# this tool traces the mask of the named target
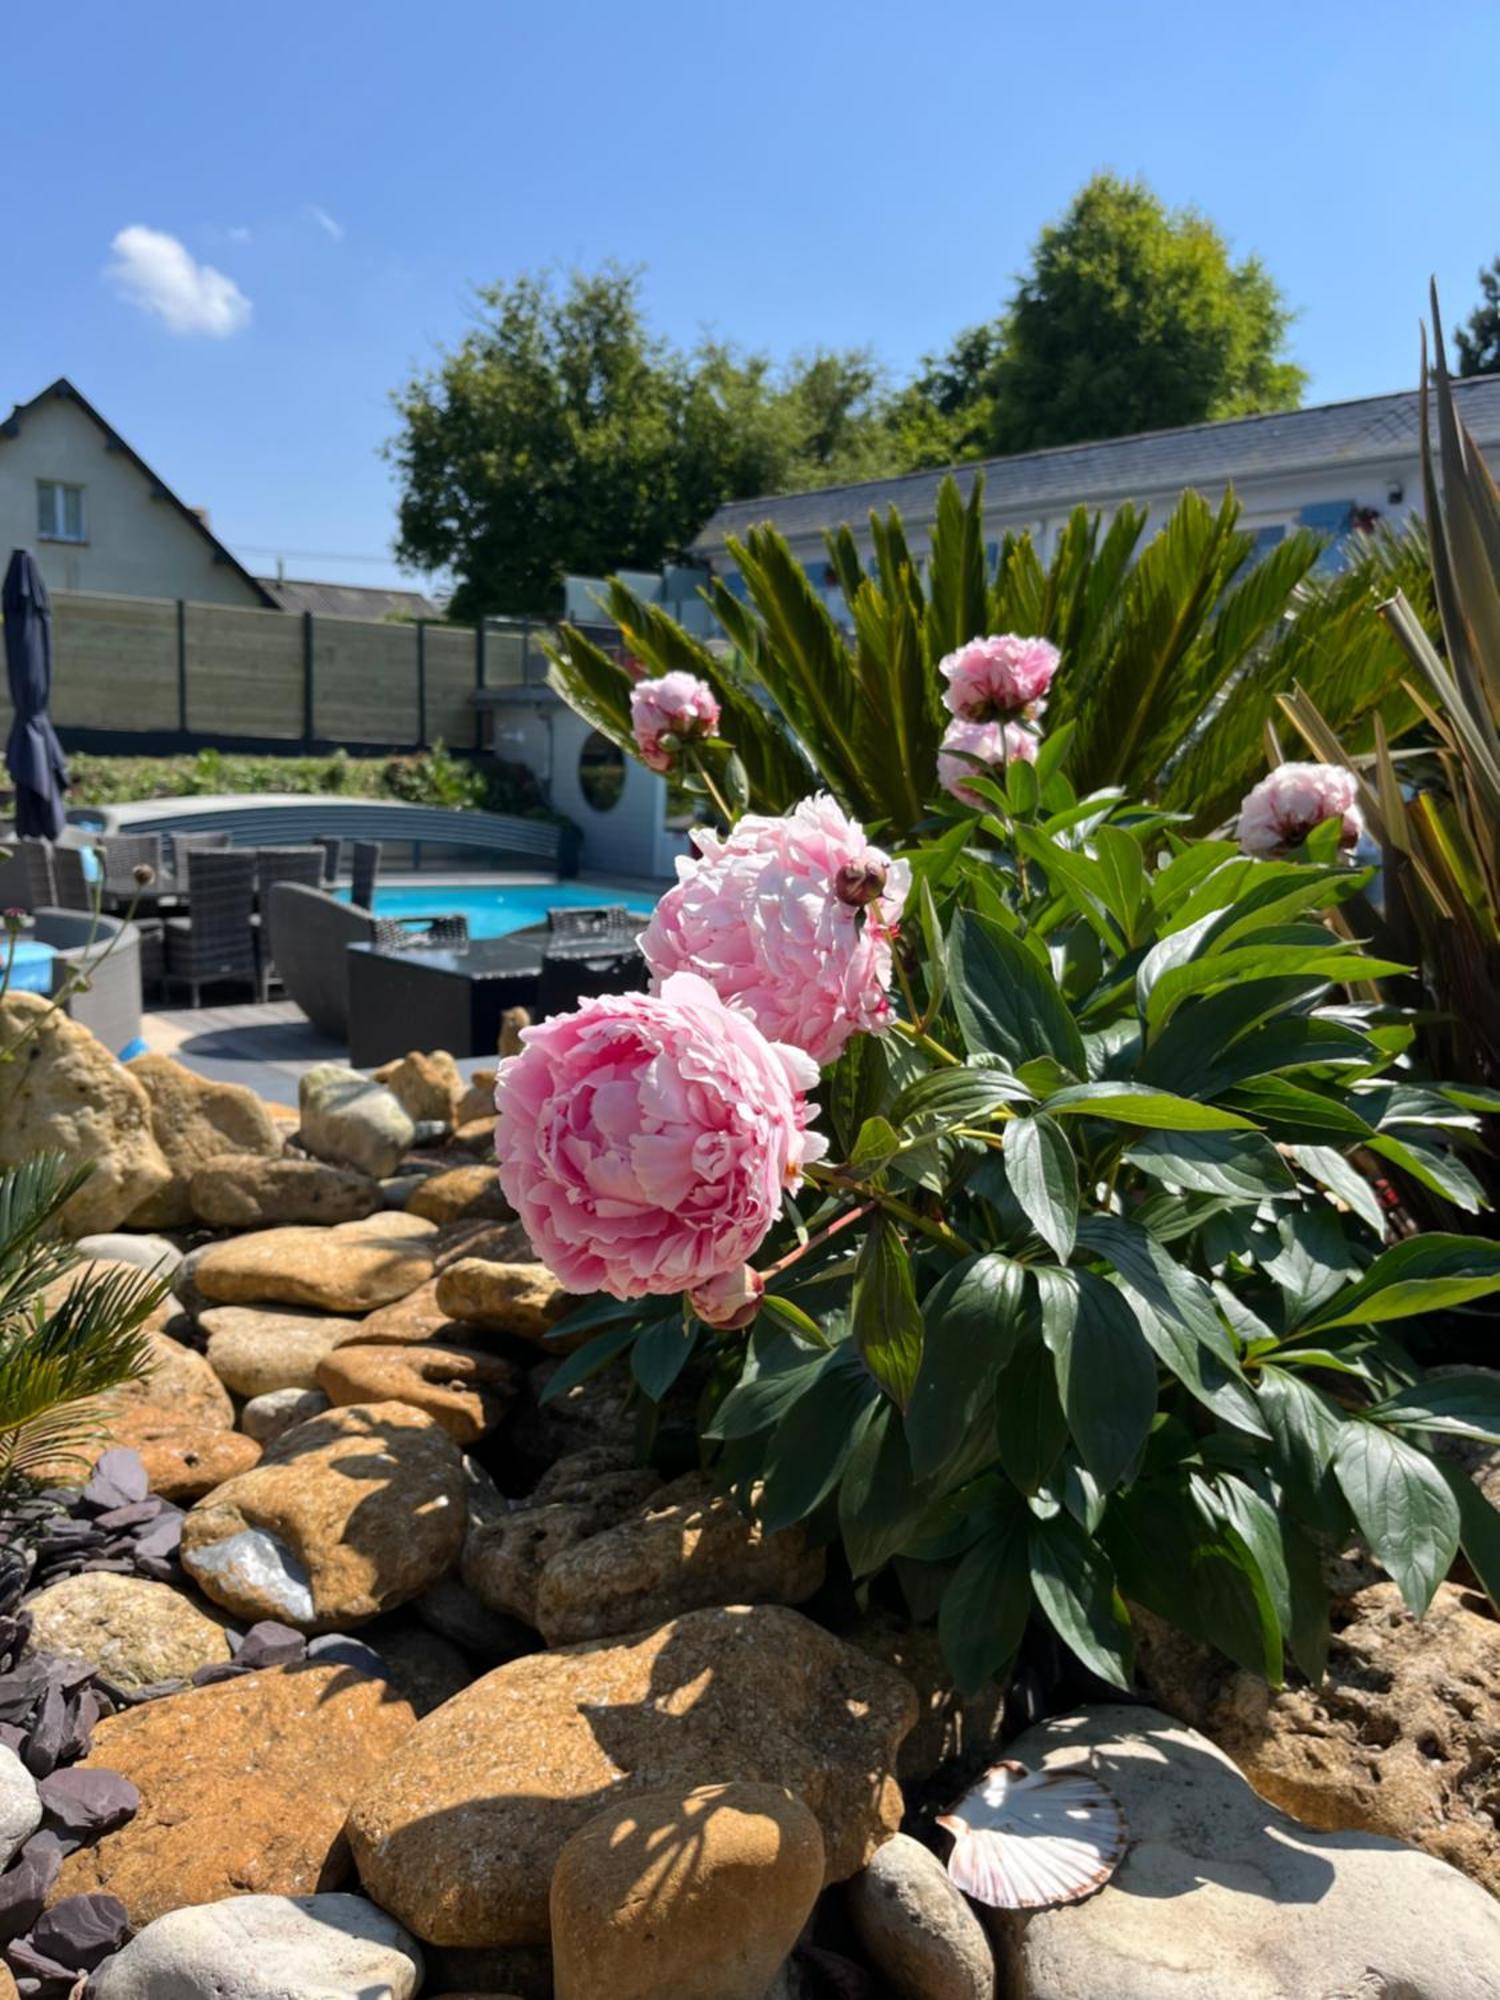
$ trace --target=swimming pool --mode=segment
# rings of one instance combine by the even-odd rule
[[[374,899],[375,915],[393,917],[428,917],[450,914],[466,916],[471,937],[491,938],[546,923],[549,908],[620,905],[645,916],[655,907],[656,897],[648,892],[627,892],[596,884],[569,882],[550,884],[473,885],[436,883],[422,886],[377,886]],[[340,892],[347,900],[347,889]]]

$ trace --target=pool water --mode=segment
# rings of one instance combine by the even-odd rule
[[[552,884],[491,885],[441,884],[405,887],[376,886],[374,901],[375,915],[391,917],[429,917],[458,913],[467,918],[470,936],[477,938],[497,937],[546,923],[549,909],[619,905],[644,915],[651,913],[657,899],[649,893],[622,891],[594,884],[569,882]]]

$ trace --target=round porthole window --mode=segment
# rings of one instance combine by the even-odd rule
[[[585,741],[580,752],[578,772],[579,786],[588,805],[597,812],[608,812],[616,806],[623,792],[626,773],[626,759],[620,748],[596,730]]]

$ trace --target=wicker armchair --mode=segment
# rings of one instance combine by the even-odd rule
[[[461,914],[443,914],[427,918],[375,918],[373,942],[382,950],[417,950],[427,948],[450,948],[469,943],[468,917]]]
[[[267,938],[285,992],[314,1026],[340,1041],[347,1041],[349,1024],[348,945],[373,942],[376,920],[365,912],[319,889],[296,883],[278,883],[271,888],[264,916]]]
[[[163,869],[162,836],[155,832],[138,834],[100,834],[97,844],[100,852],[106,884],[113,891],[123,892],[127,886],[133,886],[134,870],[140,866],[148,866],[159,880]]]
[[[39,908],[34,914],[34,937],[55,948],[52,992],[61,995],[70,976],[82,972],[84,981],[65,998],[66,1013],[89,1029],[116,1056],[140,1054],[142,979],[140,954],[141,936],[137,926],[118,918],[60,908]]]
[[[90,882],[85,866],[84,849],[58,842],[53,846],[51,860],[56,893],[55,902],[58,907],[80,911],[92,911],[97,901],[95,885]]]
[[[351,846],[352,859],[351,866],[352,885],[350,898],[356,906],[366,910],[371,909],[381,855],[380,842],[355,840]]]
[[[314,836],[314,844],[324,849],[323,883],[328,884],[336,883],[339,875],[342,857],[343,839],[339,836]]]
[[[170,919],[166,926],[166,978],[189,986],[193,1006],[199,1005],[202,985],[214,980],[248,980],[259,998],[263,996],[253,912],[255,883],[255,855],[249,851],[190,850],[188,857],[189,916]]]
[[[231,844],[228,831],[171,833],[166,836],[172,872],[176,879],[185,883],[187,872],[187,857],[192,851],[223,850]]]

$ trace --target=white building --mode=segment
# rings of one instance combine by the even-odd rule
[[[1380,520],[1397,525],[1421,504],[1419,397],[1409,391],[1069,446],[790,495],[729,503],[714,513],[687,551],[736,588],[739,580],[725,541],[762,522],[780,529],[833,609],[843,604],[827,562],[824,533],[848,523],[867,558],[871,550],[869,514],[897,508],[916,557],[928,551],[939,486],[951,473],[966,498],[977,475],[985,479],[984,520],[992,561],[1005,534],[1029,531],[1045,561],[1069,515],[1080,504],[1108,519],[1126,502],[1146,507],[1157,527],[1189,488],[1216,504],[1231,486],[1243,507],[1241,525],[1267,548],[1301,525],[1337,538]],[[1500,374],[1454,382],[1457,410],[1491,465],[1500,466]],[[665,584],[680,575],[682,602],[692,600],[691,572],[668,572],[659,589],[672,610],[679,605]]]

